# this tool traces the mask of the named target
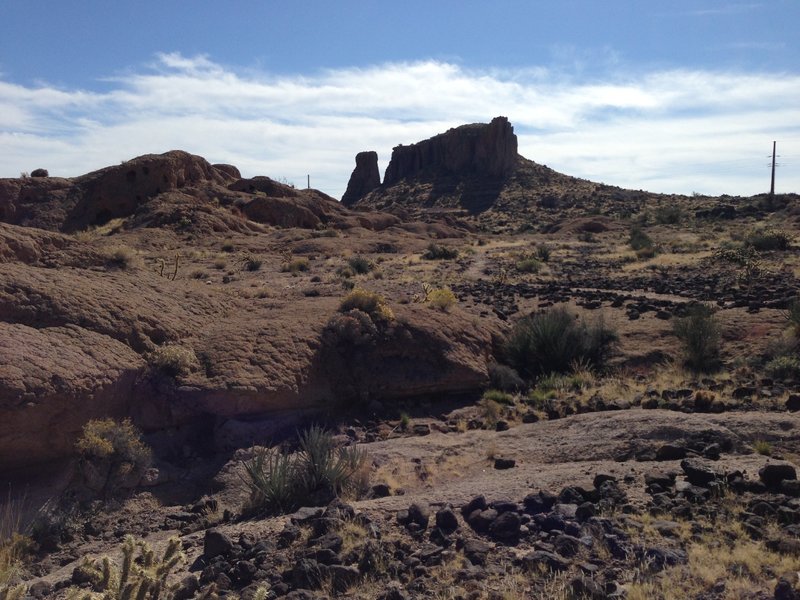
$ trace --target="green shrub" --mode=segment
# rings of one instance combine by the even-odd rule
[[[682,342],[686,365],[696,371],[709,371],[715,369],[719,363],[720,341],[720,328],[713,311],[708,305],[698,304],[691,307],[685,317],[676,319],[673,324],[673,330],[675,334]]]
[[[357,255],[347,259],[347,263],[350,268],[356,274],[365,274],[373,269],[373,263],[366,258],[362,256]]]
[[[629,244],[633,250],[641,250],[647,248],[653,248],[654,244],[652,239],[638,226],[635,226],[631,228],[629,239]]]
[[[790,325],[795,336],[796,337],[800,338],[800,299],[794,299],[789,305],[785,316]]]
[[[457,299],[454,293],[448,288],[442,288],[438,289],[434,289],[427,294],[426,302],[432,307],[445,312],[457,303]]]
[[[387,304],[385,299],[379,294],[360,288],[355,288],[341,301],[339,308],[339,312],[346,313],[355,309],[367,314],[374,321],[390,321],[394,319],[394,315],[391,309]]]
[[[510,406],[514,404],[514,399],[512,395],[503,391],[494,389],[489,389],[484,392],[481,399],[495,402],[499,404],[504,405]]]
[[[457,249],[441,245],[434,243],[430,243],[425,251],[422,255],[422,258],[428,260],[451,260],[457,258],[459,253]]]
[[[252,255],[247,255],[240,261],[242,269],[247,271],[254,272],[260,270],[262,266],[263,262],[260,258]]]
[[[552,373],[566,372],[577,362],[586,363],[594,367],[603,367],[618,338],[616,332],[605,325],[602,319],[592,324],[577,320],[565,307],[555,307],[542,312],[530,315],[517,322],[505,342],[504,351],[507,362],[519,373],[528,377],[535,377]]]
[[[654,217],[656,222],[660,224],[679,224],[682,219],[683,214],[681,208],[677,205],[662,205],[655,210]]]
[[[313,426],[299,435],[299,451],[293,454],[277,449],[262,449],[255,454],[254,458],[244,463],[246,475],[245,481],[251,492],[250,507],[255,510],[275,514],[288,512],[302,505],[321,505],[346,492],[361,492],[365,486],[368,463],[366,452],[356,446],[337,447],[330,433],[319,427]]]
[[[108,418],[91,420],[85,424],[75,447],[79,457],[79,468],[88,487],[96,492],[108,493],[113,492],[126,480],[135,482],[151,464],[152,458],[151,450],[141,439],[141,433],[128,418],[120,422]]]
[[[745,245],[751,247],[757,251],[786,250],[790,247],[792,240],[791,236],[787,233],[783,231],[771,228],[752,230],[745,239]]]
[[[537,259],[533,257],[527,257],[522,259],[521,259],[515,263],[515,267],[517,271],[525,273],[529,273],[534,274],[538,273],[541,267],[541,262]]]
[[[538,244],[536,248],[536,257],[542,262],[549,262],[551,255],[551,251],[550,247],[545,244]]]
[[[33,548],[32,540],[22,526],[22,513],[24,502],[24,498],[19,501],[12,498],[10,487],[6,499],[0,501],[0,598],[2,591],[18,574],[23,561]]]
[[[753,450],[758,454],[766,456],[770,456],[772,453],[772,445],[768,441],[762,440],[756,440],[753,444]]]
[[[765,372],[771,377],[777,379],[800,379],[800,360],[794,356],[784,355],[773,358],[765,366]]]

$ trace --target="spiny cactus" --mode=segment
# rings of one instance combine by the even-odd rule
[[[177,586],[168,584],[167,579],[170,573],[185,557],[181,550],[181,541],[174,537],[169,540],[163,555],[159,558],[150,545],[143,541],[136,542],[131,535],[125,537],[122,548],[123,558],[121,567],[114,566],[108,557],[103,557],[100,561],[86,558],[81,568],[89,575],[94,592],[89,592],[76,588],[71,588],[68,593],[68,600],[170,600],[173,596]],[[138,546],[140,554],[135,555]]]

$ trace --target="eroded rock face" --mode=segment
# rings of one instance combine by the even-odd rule
[[[393,154],[385,175],[383,186],[388,187],[404,179],[412,177],[426,171],[450,173],[482,174],[496,178],[505,177],[512,172],[517,161],[517,138],[510,123],[506,117],[497,117],[488,124],[470,124],[451,129],[444,133],[409,146],[398,146],[393,149]]]
[[[370,192],[380,186],[380,175],[378,167],[378,154],[374,151],[359,152],[356,156],[356,167],[352,173],[345,193],[342,197],[342,203],[346,206],[350,206]]]

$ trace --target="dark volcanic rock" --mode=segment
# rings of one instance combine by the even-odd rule
[[[346,206],[350,206],[354,204],[361,198],[373,190],[380,186],[380,175],[378,167],[378,154],[373,151],[359,152],[355,158],[356,162],[356,166],[350,177],[347,188],[341,200],[342,204]]]

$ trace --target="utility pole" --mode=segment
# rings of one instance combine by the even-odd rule
[[[310,189],[310,174],[308,174],[307,177],[307,189]],[[774,172],[773,174],[773,180],[774,180]],[[773,181],[773,185],[774,185],[774,181]]]
[[[771,181],[770,196],[774,196],[775,182],[776,153],[776,141],[773,141],[773,148],[771,170]]]

